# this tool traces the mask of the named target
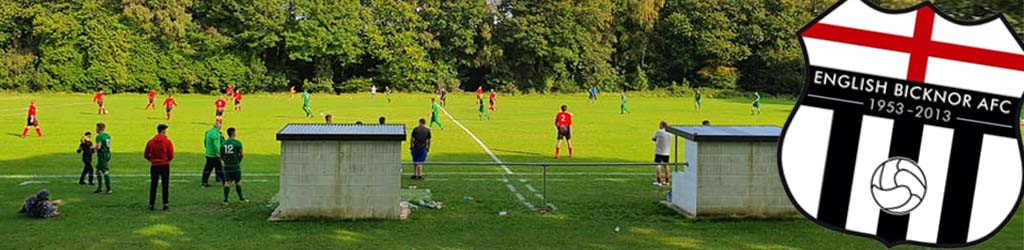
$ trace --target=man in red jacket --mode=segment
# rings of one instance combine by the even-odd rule
[[[167,138],[166,133],[167,125],[161,124],[157,126],[158,134],[153,137],[146,145],[144,156],[151,164],[151,182],[149,196],[149,209],[154,211],[157,185],[158,181],[161,182],[162,194],[163,210],[168,210],[168,195],[169,171],[170,163],[174,157],[174,151],[172,142]]]

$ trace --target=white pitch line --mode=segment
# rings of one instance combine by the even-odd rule
[[[27,112],[27,107],[25,108],[20,108],[8,109],[0,110],[0,113],[4,113],[5,114],[0,114],[0,117],[5,117],[21,115],[26,115],[27,117],[27,113],[13,112],[9,113],[8,111],[24,110]],[[56,105],[38,106],[38,107],[50,109],[49,108],[80,105],[91,104],[91,102],[79,102],[77,103],[71,103]]]
[[[648,176],[648,173],[622,172],[549,172],[548,176]],[[487,172],[431,172],[431,175],[456,175],[479,176],[485,176],[496,175],[505,176],[505,173]],[[544,174],[540,173],[528,173],[521,172],[514,174],[517,176],[540,176]],[[410,174],[403,174],[409,177]]]
[[[536,193],[537,191],[534,187],[529,184],[525,184],[525,187],[532,192]]]
[[[42,179],[55,178],[77,178],[81,175],[0,175],[0,179],[25,179],[38,178]],[[110,176],[115,178],[118,177],[127,177],[131,178],[142,177],[150,177],[150,174],[111,174]],[[172,174],[171,177],[197,177],[202,175],[198,173],[190,173],[188,174]],[[259,174],[256,173],[252,174],[246,174],[243,176],[264,177],[275,177],[280,175],[278,174]]]
[[[501,168],[508,174],[513,174],[513,172],[492,152],[490,148],[483,143],[479,138],[464,126],[457,120],[447,112],[447,110],[443,108],[440,108],[450,120],[458,126],[468,135],[480,145],[484,150],[495,162],[500,164]]]
[[[463,125],[457,120],[444,108],[440,108],[450,120],[458,126],[468,135],[482,147],[487,154],[491,157],[493,161],[499,164],[506,174],[511,175],[515,175],[496,155],[488,146],[467,128]],[[510,190],[519,200],[522,203],[531,210],[536,210],[536,207],[532,204],[526,201],[525,197],[523,197],[511,184],[505,184]],[[508,178],[504,176],[503,181],[506,183],[508,183]],[[525,181],[525,179],[521,179],[521,181]]]
[[[550,203],[547,203],[547,206],[551,208],[553,210],[557,210],[557,208],[554,204]]]

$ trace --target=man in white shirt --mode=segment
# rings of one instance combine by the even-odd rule
[[[659,122],[659,128],[652,137],[652,140],[655,144],[655,153],[654,162],[657,163],[656,168],[656,173],[657,179],[653,184],[657,186],[670,185],[670,176],[668,164],[672,138],[672,135],[666,131],[668,124],[664,121]],[[662,172],[665,176],[662,183]]]

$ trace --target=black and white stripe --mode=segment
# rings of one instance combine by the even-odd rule
[[[1003,221],[998,218],[1007,214],[982,204],[1017,199],[1020,181],[1019,156],[1013,135],[983,133],[982,124],[958,122],[950,126],[929,125],[910,119],[902,120],[864,114],[849,103],[832,101],[832,105],[811,101],[801,106],[790,123],[782,153],[783,169],[791,194],[804,211],[826,225],[875,236],[889,242],[902,242],[909,241],[938,244],[962,244],[986,236],[980,232],[997,227]],[[874,202],[870,192],[870,178],[875,168],[887,159],[896,156],[908,158],[918,162],[929,181],[928,192],[921,205],[910,214],[899,216],[889,214],[881,210]],[[1003,178],[1009,186],[978,182],[980,171],[994,176],[1003,171],[1009,171]],[[820,159],[803,160],[813,153],[813,148],[826,155]],[[815,125],[804,138],[794,136]],[[987,192],[986,197],[975,197],[980,188]],[[1007,209],[1013,208],[1004,204],[996,207]],[[983,160],[983,154],[995,160]],[[1012,171],[1016,165],[1018,175]],[[995,161],[1018,162],[1016,164]],[[983,213],[974,209],[985,209]]]

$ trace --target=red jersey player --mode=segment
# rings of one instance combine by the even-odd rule
[[[482,86],[478,86],[478,90],[477,88],[476,92],[478,99],[482,98],[483,97],[483,93]]]
[[[495,107],[496,97],[496,93],[493,88],[490,90],[489,101],[489,106],[488,111],[492,112],[496,112]]]
[[[106,109],[104,103],[104,99],[103,90],[99,90],[94,96],[93,102],[97,104],[99,108],[98,110],[98,114],[105,114],[110,113]]]
[[[215,102],[216,110],[216,120],[218,123],[222,123],[222,117],[224,110],[226,106],[226,102],[223,97],[224,96],[220,96]]]
[[[34,128],[37,134],[40,138],[42,135],[39,125],[37,117],[37,108],[35,104],[35,100],[32,100],[28,108],[28,115],[26,127],[24,129],[21,138],[25,138],[31,126]]]
[[[155,103],[154,103],[156,96],[156,91],[151,89],[147,96],[148,100],[148,103],[146,107],[147,110],[151,108],[155,109]]]
[[[169,120],[171,119],[171,113],[173,109],[177,104],[175,100],[172,95],[168,94],[167,98],[163,101],[163,106],[165,106],[166,114],[166,119]]]
[[[230,85],[229,84],[226,88],[226,95],[230,96],[234,96],[234,90],[232,86]]]
[[[242,98],[243,98],[240,90],[236,90],[233,97],[234,101],[234,110],[236,111],[240,111],[241,109],[241,104]]]
[[[555,156],[556,159],[559,158],[561,143],[563,139],[565,140],[569,151],[569,157],[572,157],[573,153],[573,148],[571,144],[571,138],[572,134],[571,130],[572,124],[572,114],[567,111],[567,105],[561,105],[561,112],[557,113],[555,120],[555,125],[557,129],[557,137],[558,141],[556,145]]]

